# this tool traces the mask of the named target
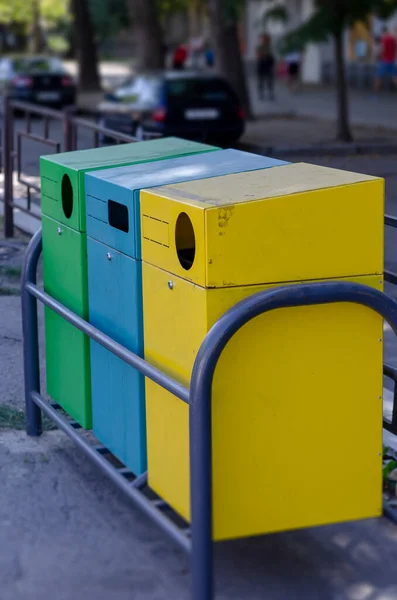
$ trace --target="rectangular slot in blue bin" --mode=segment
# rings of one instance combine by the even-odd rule
[[[141,189],[236,173],[286,165],[286,162],[235,150],[225,150],[216,152],[216,158],[206,154],[165,160],[160,163],[150,163],[93,172],[86,175],[86,201],[89,301],[90,323],[138,355],[143,356],[143,333],[139,195]],[[144,378],[135,370],[91,339],[91,364],[93,431],[99,440],[137,476],[146,470],[146,440]]]

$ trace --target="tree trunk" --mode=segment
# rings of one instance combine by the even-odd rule
[[[98,56],[94,30],[92,23],[88,5],[88,0],[71,0],[72,13],[74,18],[74,38],[76,45],[76,54],[79,66],[79,90],[87,92],[95,92],[101,90],[98,62]]]
[[[76,51],[77,37],[75,23],[71,23],[63,29],[63,31],[68,44],[68,48],[64,57],[68,60],[72,60],[77,59]],[[73,16],[73,11],[72,0],[69,0],[69,11]]]
[[[350,127],[349,118],[349,112],[348,91],[346,78],[343,42],[343,30],[340,30],[338,33],[334,34],[334,40],[336,67],[337,87],[337,139],[346,142],[351,142],[353,138]]]
[[[32,6],[32,21],[30,29],[29,49],[30,53],[34,54],[38,54],[42,53],[45,49],[45,43],[43,30],[42,30],[40,18],[41,18],[40,11],[39,0],[34,0]]]
[[[136,46],[138,55],[138,61],[137,68],[142,70],[147,69],[163,69],[165,59],[163,34],[159,19],[155,0],[128,0],[128,5],[134,29]]]
[[[188,6],[189,24],[189,32],[190,38],[200,36],[203,32],[202,33],[201,11],[200,0],[189,0]]]
[[[215,59],[216,68],[219,73],[228,80],[238,95],[243,108],[248,118],[252,117],[250,102],[241,54],[239,44],[237,18],[232,13],[228,13],[229,0],[208,0],[209,16],[210,21],[211,37],[214,43]]]

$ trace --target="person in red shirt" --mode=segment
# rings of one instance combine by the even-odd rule
[[[397,68],[396,64],[397,52],[397,42],[396,37],[385,28],[384,28],[380,43],[381,47],[380,52],[380,59],[377,70],[376,85],[376,89],[378,90],[382,87],[382,82],[386,79],[391,79],[394,85],[397,86]]]
[[[183,69],[187,58],[187,50],[185,46],[186,45],[180,44],[176,49],[173,56],[173,68],[176,69]]]

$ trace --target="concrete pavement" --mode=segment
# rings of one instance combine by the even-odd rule
[[[247,124],[247,130],[243,141],[264,146],[275,146],[283,148],[301,148],[309,146],[326,149],[335,146],[336,130],[335,124],[337,111],[336,106],[336,90],[332,88],[304,88],[294,93],[290,92],[285,84],[280,82],[276,84],[275,101],[261,101],[258,96],[255,77],[251,74],[247,79],[255,121]],[[397,102],[397,93],[383,92],[378,94],[370,91],[359,92],[353,90],[349,92],[350,104],[350,118],[354,141],[364,147],[375,147],[384,144],[397,146],[397,121],[395,117]],[[340,144],[339,152],[348,151],[350,145]]]
[[[293,116],[302,116],[317,119],[334,120],[336,113],[336,89],[332,87],[303,87],[295,93],[290,92],[285,84],[281,82],[276,83],[275,102],[265,101],[260,101],[256,89],[256,81],[254,75],[249,75],[247,79],[254,113],[258,117],[278,116],[282,115]],[[350,112],[351,123],[356,126],[383,128],[387,131],[393,130],[397,132],[396,110],[397,100],[397,92],[383,91],[379,93],[369,90],[349,90]]]
[[[149,522],[127,503],[118,491],[84,459],[73,445],[58,432],[47,433],[39,440],[27,439],[22,432],[3,432],[0,436],[0,461],[2,476],[2,501],[0,505],[0,556],[1,600],[109,600],[189,600],[189,579],[188,560]],[[219,544],[216,549],[217,600],[395,600],[397,596],[395,566],[397,559],[397,528],[383,519],[379,519]]]

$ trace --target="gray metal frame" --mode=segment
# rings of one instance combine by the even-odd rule
[[[30,436],[38,436],[42,433],[41,416],[42,411],[78,445],[83,452],[119,487],[142,512],[151,519],[186,552],[190,553],[192,577],[191,600],[210,600],[214,599],[212,519],[211,391],[213,378],[217,363],[226,345],[238,330],[249,321],[259,315],[280,308],[347,302],[363,305],[383,316],[397,335],[397,302],[383,293],[369,287],[354,283],[320,283],[280,287],[260,292],[245,299],[226,312],[210,330],[202,344],[195,361],[189,390],[113,340],[76,315],[36,286],[36,270],[42,247],[41,230],[31,240],[26,253],[22,277],[22,310],[25,378],[26,430]],[[136,478],[126,468],[113,466],[106,458],[107,449],[102,446],[94,448],[78,431],[80,425],[67,419],[59,410],[59,406],[44,399],[40,392],[40,378],[37,315],[37,299],[104,347],[189,405],[190,436],[191,528],[177,519],[165,502],[157,498],[153,500],[145,492],[147,475]],[[394,515],[387,506],[384,514],[395,520]]]
[[[384,376],[393,381],[394,390],[393,395],[393,401],[392,420],[390,421],[386,419],[383,420],[383,425],[386,430],[395,435],[397,435],[397,369],[386,363],[383,370]],[[389,270],[385,270],[384,275],[385,281],[393,285],[397,285],[397,274]],[[385,215],[385,226],[397,229],[397,218],[390,215]],[[392,511],[391,514],[395,515],[397,513]]]

